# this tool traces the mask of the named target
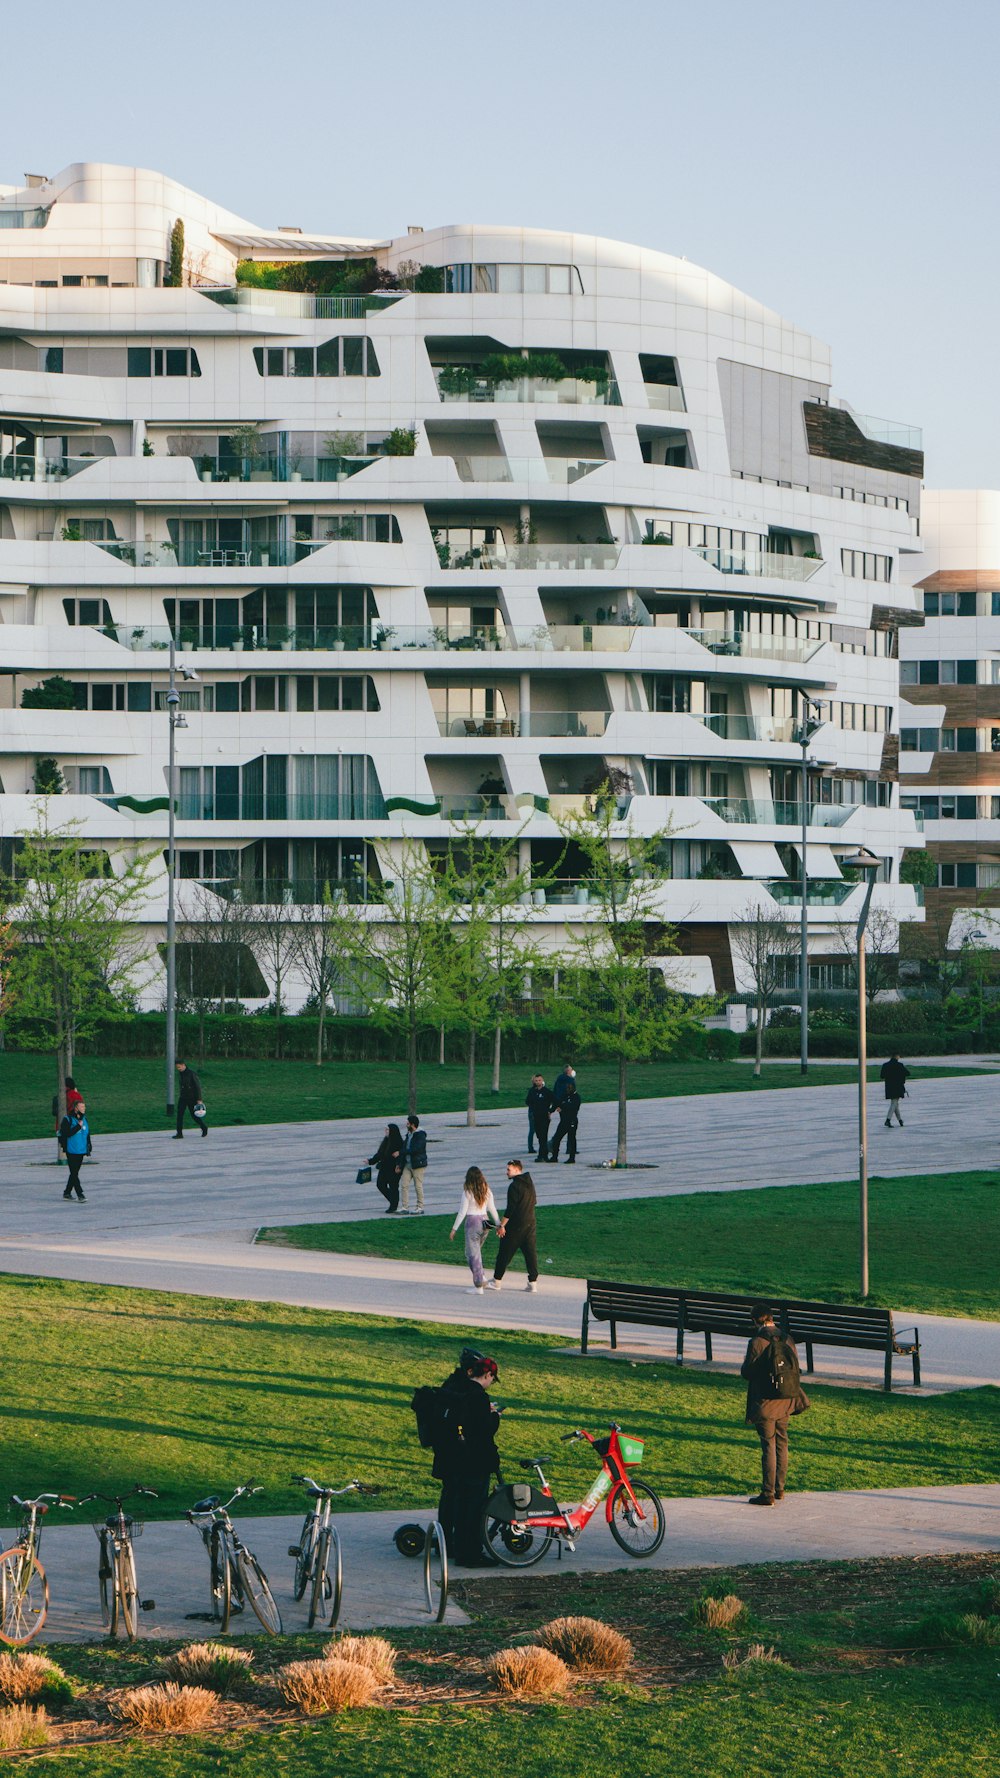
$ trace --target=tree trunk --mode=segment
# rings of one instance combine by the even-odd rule
[[[325,998],[321,996],[318,1017],[316,1065],[321,1067],[323,1060],[323,1053],[326,1007]]]
[[[618,1061],[618,1105],[616,1162],[620,1165],[627,1164],[627,1072],[628,1064],[624,1051],[620,1051]]]
[[[417,1032],[415,1023],[411,1023],[408,1032],[408,1094],[408,1115],[417,1115]]]
[[[764,1019],[765,1010],[763,1001],[759,998],[757,1004],[757,1012],[755,1042],[755,1053],[754,1076],[759,1079],[761,1072],[761,1062],[763,1045]]]
[[[498,1094],[500,1090],[500,1080],[502,1033],[499,1023],[494,1029],[493,1060],[493,1067],[491,1089],[492,1094]]]
[[[206,1010],[204,1000],[199,1002],[198,1019],[198,1034],[199,1061],[204,1061],[205,1047],[205,1022]]]
[[[475,1077],[476,1055],[476,1034],[474,1028],[469,1030],[467,1058],[468,1067],[467,1098],[467,1127],[474,1127],[476,1123],[476,1082]]]
[[[439,1026],[439,1066],[443,1067],[445,1064],[445,1027],[443,1023]]]
[[[74,1065],[73,1039],[71,1033],[66,1033],[57,1046],[56,1058],[57,1072],[57,1129],[67,1110],[65,1080],[73,1075]],[[57,1141],[57,1164],[61,1156]]]

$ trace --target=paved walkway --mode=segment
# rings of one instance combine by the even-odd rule
[[[836,1493],[792,1493],[772,1511],[750,1510],[743,1497],[673,1499],[666,1502],[667,1533],[661,1549],[643,1565],[663,1571],[760,1563],[982,1553],[1000,1549],[1000,1486],[975,1485]],[[434,1515],[431,1505],[421,1512],[357,1512],[340,1516],[345,1582],[341,1628],[358,1629],[427,1625],[421,1563],[400,1557],[391,1542],[392,1531],[405,1520],[425,1522]],[[157,1601],[155,1611],[141,1615],[141,1635],[162,1638],[210,1636],[207,1559],[195,1531],[182,1521],[149,1523],[136,1549],[140,1593]],[[41,1641],[91,1641],[101,1634],[96,1573],[98,1544],[88,1525],[47,1527],[42,1550],[53,1600]],[[265,1566],[288,1633],[306,1629],[306,1606],[292,1601],[287,1546],[297,1538],[300,1519],[285,1517],[239,1519],[240,1532]],[[526,1575],[610,1571],[631,1566],[598,1514],[576,1546],[559,1561],[554,1550]],[[260,1633],[255,1618],[234,1620],[234,1634]],[[468,1621],[456,1605],[449,1605],[448,1622]]]

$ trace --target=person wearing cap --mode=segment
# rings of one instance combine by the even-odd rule
[[[442,1399],[447,1405],[448,1437],[439,1445],[435,1445],[433,1475],[442,1485],[438,1515],[451,1559],[461,1567],[495,1567],[496,1559],[483,1548],[483,1522],[492,1475],[499,1475],[499,1457],[495,1441],[500,1413],[488,1394],[499,1373],[495,1360],[472,1347],[463,1348],[456,1368],[442,1386]]]
[[[745,1421],[756,1430],[761,1444],[762,1484],[760,1493],[750,1498],[749,1503],[758,1506],[772,1506],[784,1498],[788,1461],[788,1425],[790,1417],[806,1410],[811,1405],[798,1383],[798,1358],[795,1346],[788,1336],[779,1334],[772,1307],[759,1301],[751,1307],[752,1334],[740,1373],[748,1383]],[[778,1342],[781,1358],[791,1357],[795,1388],[792,1394],[777,1394],[775,1386],[776,1361],[775,1346]]]

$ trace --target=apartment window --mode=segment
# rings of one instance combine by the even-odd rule
[[[242,680],[241,693],[241,707],[244,712],[253,710],[259,712],[285,712],[288,708],[288,680],[286,675],[252,675]]]
[[[114,794],[111,780],[108,768],[101,766],[80,766],[76,768],[77,790],[79,795],[109,796]],[[69,773],[70,781],[73,773]]]
[[[115,627],[107,600],[92,598],[64,598],[62,602],[67,624],[72,626],[114,629]]]
[[[659,796],[686,796],[690,794],[690,769],[688,763],[662,760],[652,760],[649,764],[651,768],[652,794]]]
[[[939,592],[926,590],[923,595],[925,616],[977,616],[976,592],[972,591],[952,592]],[[1000,594],[994,593],[993,598],[993,615],[1000,615]]]
[[[569,264],[461,263],[443,267],[446,293],[482,293],[579,294],[584,291],[578,268]]]
[[[369,675],[327,675],[297,675],[295,679],[296,710],[301,712],[324,711],[379,711],[380,704],[373,680]]]
[[[900,662],[900,683],[929,685],[942,684],[975,684],[977,680],[977,662],[973,660],[909,660]],[[1000,669],[1000,662],[993,664],[994,670]]]
[[[901,751],[932,752],[938,751],[938,740],[939,730],[932,728],[911,728],[907,727],[900,730]]]
[[[849,577],[886,582],[891,580],[892,557],[869,552],[850,549],[841,549],[842,572]]]
[[[158,347],[128,346],[127,351],[127,376],[131,378],[170,377],[201,377],[201,372],[196,350],[186,347]]]
[[[939,864],[939,880],[941,888],[976,888],[977,868],[975,861],[955,861]]]
[[[270,377],[379,377],[381,372],[373,342],[365,335],[336,336],[314,348],[310,346],[284,347],[253,347],[253,357],[259,375]]]
[[[315,819],[382,819],[386,813],[374,764],[369,756],[348,754],[284,756],[275,753],[233,766],[181,766],[179,808],[181,819],[260,820]]]
[[[61,374],[63,370],[63,348],[51,346],[45,349],[44,364],[44,370],[50,373]]]

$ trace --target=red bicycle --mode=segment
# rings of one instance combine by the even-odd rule
[[[582,1532],[606,1496],[606,1520],[616,1542],[624,1552],[635,1558],[650,1557],[661,1545],[665,1531],[664,1507],[658,1495],[648,1486],[632,1480],[629,1470],[643,1461],[644,1441],[627,1435],[616,1422],[611,1424],[608,1438],[597,1439],[584,1429],[565,1434],[560,1442],[588,1441],[602,1461],[602,1470],[577,1508],[562,1509],[556,1504],[542,1467],[550,1458],[543,1456],[519,1460],[520,1468],[537,1473],[539,1488],[523,1482],[497,1488],[489,1501],[484,1520],[484,1547],[508,1567],[527,1567],[541,1560],[556,1537],[570,1550],[575,1550],[575,1537]]]

